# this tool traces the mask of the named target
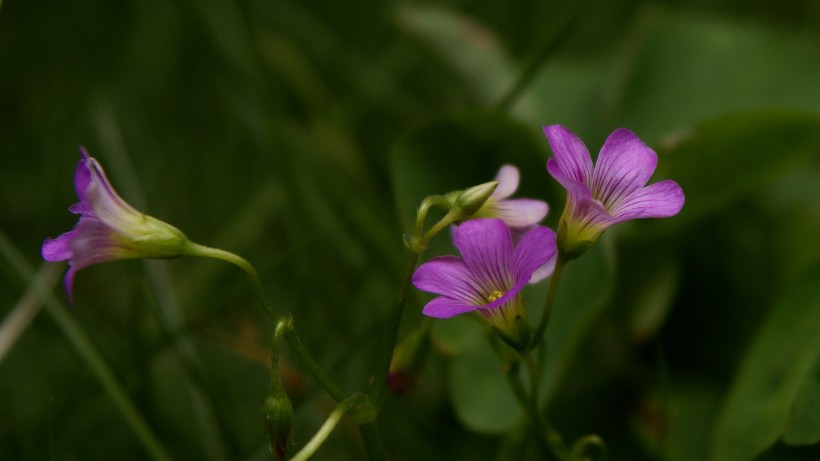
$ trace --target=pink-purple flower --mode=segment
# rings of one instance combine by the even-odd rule
[[[535,226],[522,236],[518,243],[514,244],[509,226],[501,219],[486,218],[466,221],[452,231],[454,244],[462,256],[443,256],[434,258],[420,266],[413,275],[412,282],[418,289],[441,295],[427,303],[423,310],[424,315],[437,318],[446,318],[472,311],[480,313],[491,325],[499,330],[505,340],[521,347],[526,345],[529,333],[521,292],[522,288],[531,281],[536,270],[546,265],[556,254],[555,234],[547,227]]]
[[[76,271],[97,263],[130,258],[171,258],[183,255],[189,242],[183,233],[171,225],[139,212],[121,198],[112,187],[99,163],[80,147],[81,158],[75,171],[74,186],[80,201],[69,208],[72,213],[80,215],[80,219],[73,229],[54,239],[46,239],[42,248],[42,255],[45,260],[54,262],[67,260],[70,266],[64,280],[68,296],[72,299],[73,281]]]
[[[547,203],[540,200],[524,198],[512,199],[510,198],[517,189],[520,181],[520,176],[518,168],[512,165],[503,165],[499,170],[495,178],[498,184],[491,196],[474,216],[476,218],[489,218],[496,217],[501,219],[516,231],[523,231],[535,225],[545,218],[549,209]]]
[[[657,154],[628,129],[622,128],[616,130],[607,138],[594,165],[585,144],[571,131],[560,125],[544,126],[544,131],[554,155],[547,163],[548,172],[568,191],[566,206],[560,221],[557,238],[559,250],[567,259],[577,257],[592,245],[605,230],[616,223],[638,218],[660,218],[673,216],[682,209],[685,199],[681,187],[673,180],[665,180],[646,186],[657,165]]]

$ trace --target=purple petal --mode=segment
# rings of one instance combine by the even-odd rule
[[[518,168],[512,165],[503,165],[499,170],[495,178],[498,184],[491,197],[497,200],[502,200],[512,195],[517,190],[520,179],[520,174]]]
[[[557,250],[555,233],[549,228],[542,226],[536,226],[525,235],[518,244],[514,251],[513,262],[513,271],[516,282],[521,280],[530,281],[534,272],[555,257]]]
[[[645,185],[656,168],[657,162],[657,154],[628,129],[622,128],[615,131],[607,138],[596,162],[591,185],[593,196],[601,202],[610,210],[628,195]]]
[[[128,250],[114,240],[115,231],[99,219],[92,217],[82,216],[74,230],[75,236],[71,241],[72,265],[77,271],[93,264],[132,257]]]
[[[544,127],[544,131],[554,155],[557,171],[560,171],[560,176],[582,183],[586,183],[592,177],[593,166],[588,149],[580,139],[574,133],[562,126],[558,125],[551,125]]]
[[[55,239],[48,238],[43,244],[41,252],[43,259],[50,262],[54,262],[67,260],[72,257],[71,242],[74,237],[75,231],[73,230],[61,235]]]
[[[92,172],[89,166],[90,159],[91,159],[84,147],[80,147],[80,152],[82,157],[79,161],[75,173],[74,181],[75,191],[84,209],[90,209],[86,195],[87,192],[92,180]]]
[[[662,218],[676,215],[683,207],[685,200],[684,194],[680,186],[674,180],[664,180],[638,190],[626,197],[612,213],[618,222],[631,219],[646,218]]]
[[[421,290],[442,295],[457,300],[463,304],[478,305],[486,302],[480,288],[476,286],[472,276],[462,259],[455,256],[442,256],[434,258],[418,267],[412,278],[412,284]]]
[[[578,202],[591,199],[592,194],[588,186],[584,182],[574,180],[563,175],[559,165],[553,158],[549,158],[547,164],[547,170],[567,191],[573,201]]]
[[[546,202],[532,199],[508,199],[494,203],[491,207],[493,214],[504,221],[511,227],[527,227],[536,224],[546,217],[548,210],[548,206]]]
[[[545,264],[534,271],[528,283],[531,284],[535,284],[540,282],[551,275],[554,271],[555,267],[556,259],[557,258],[553,257]]]
[[[497,290],[503,293],[507,291],[514,282],[509,271],[513,255],[513,245],[509,228],[501,219],[474,219],[461,224],[454,232],[454,244],[463,256],[464,262],[471,273],[474,279],[487,294]]]
[[[73,304],[73,283],[76,271],[76,268],[70,265],[65,275],[64,280],[64,286],[70,303]]]
[[[444,297],[438,297],[427,303],[423,309],[423,314],[435,318],[448,318],[456,315],[475,310],[478,306],[466,304],[460,301]]]

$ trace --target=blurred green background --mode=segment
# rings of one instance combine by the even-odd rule
[[[362,390],[398,284],[404,250],[400,241],[421,198],[490,180],[502,163],[517,163],[523,176],[519,195],[549,200],[554,226],[565,196],[543,167],[550,153],[540,126],[559,122],[579,134],[594,154],[612,129],[627,126],[660,153],[657,177],[678,180],[688,197],[682,213],[673,219],[627,223],[612,229],[595,249],[568,268],[549,333],[550,362],[545,381],[549,420],[571,440],[593,431],[607,439],[613,460],[820,460],[820,200],[820,2],[815,0],[503,2],[461,1],[94,1],[54,2],[6,0],[0,10],[0,317],[9,328],[13,312],[41,304],[25,294],[33,279],[26,267],[41,268],[41,241],[71,229],[76,219],[65,209],[76,200],[71,182],[81,144],[101,161],[119,192],[139,209],[176,225],[195,241],[237,252],[254,263],[277,307],[292,312],[302,340],[347,392]],[[267,342],[271,332],[241,271],[216,261],[112,262],[82,270],[75,281],[75,305],[67,309],[160,441],[176,460],[270,460],[260,407],[268,386]],[[146,459],[148,453],[49,307],[21,327],[0,361],[0,459]],[[389,400],[380,421],[392,460],[527,459],[515,436],[505,436],[523,421],[475,324],[456,319],[436,323],[433,354],[414,394]],[[285,351],[286,384],[297,412],[295,451],[309,439],[333,406]],[[355,425],[344,422],[317,454],[315,460],[364,459]],[[424,296],[413,294],[401,334],[419,323]],[[40,272],[65,305],[57,268]],[[544,287],[532,287],[527,298],[536,313],[544,297]],[[426,256],[452,251],[442,236]]]

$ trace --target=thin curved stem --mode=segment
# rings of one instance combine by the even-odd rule
[[[263,307],[265,313],[271,321],[276,321],[276,313],[273,305],[263,289],[258,273],[249,261],[233,253],[223,250],[209,247],[192,242],[190,242],[185,254],[191,256],[207,257],[221,260],[232,264],[243,270],[251,280],[253,286],[257,296]]]
[[[324,442],[344,415],[363,400],[363,395],[355,395],[346,399],[339,403],[320,428],[307,444],[291,458],[291,461],[304,461],[310,458]]]
[[[536,330],[531,340],[530,345],[531,350],[535,348],[540,344],[548,326],[550,318],[555,302],[558,284],[566,262],[563,257],[559,255],[557,259],[553,273],[551,278],[543,313]]]
[[[507,111],[524,90],[530,83],[546,60],[557,48],[570,30],[583,7],[586,2],[582,1],[577,1],[568,7],[569,11],[565,12],[561,18],[552,22],[555,28],[545,41],[540,50],[521,72],[516,80],[510,88],[502,97],[495,106],[495,109],[499,111]]]
[[[379,408],[383,402],[387,386],[387,378],[394,350],[397,342],[399,329],[403,316],[404,308],[412,276],[421,254],[410,250],[405,266],[399,291],[396,302],[394,304],[393,313],[386,331],[387,335],[377,360],[373,383],[371,388],[368,393],[376,407]]]
[[[275,333],[275,337],[280,338],[284,337],[293,352],[311,375],[330,396],[339,403],[349,398],[342,389],[338,387],[330,377],[312,356],[302,343],[293,326],[292,318],[289,314],[280,318],[277,322]]]

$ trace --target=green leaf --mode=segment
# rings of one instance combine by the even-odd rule
[[[820,337],[817,333],[820,317],[820,264],[817,264],[786,290],[763,325],[742,362],[719,418],[712,451],[713,459],[732,461],[750,460],[775,443],[788,427],[790,431],[788,436],[804,440],[804,435],[817,429],[793,410],[802,398],[813,399],[817,397],[806,382],[820,350]],[[807,394],[802,395],[801,385]]]
[[[491,103],[500,98],[502,93],[511,86],[515,75],[515,70],[501,45],[492,32],[465,16],[444,8],[416,5],[401,8],[398,14],[399,23],[410,33],[424,41],[443,57],[467,83],[482,103]]]
[[[634,28],[635,32],[625,43],[616,66],[609,70],[604,100],[610,104],[607,120],[632,128],[644,139],[655,140],[669,133],[716,115],[773,107],[814,112],[820,111],[820,88],[816,83],[820,78],[820,47],[815,37],[761,24],[735,21],[652,6],[644,10]]]
[[[805,445],[817,443],[820,439],[820,357],[818,357],[806,379],[800,387],[792,405],[788,423],[782,440],[790,445]]]
[[[501,433],[509,431],[523,416],[523,412],[507,382],[498,357],[486,340],[472,343],[473,347],[466,349],[453,359],[449,372],[451,398],[457,416],[470,430],[486,433]],[[473,327],[478,333],[483,330],[474,323]]]
[[[614,291],[614,256],[610,246],[611,240],[604,237],[578,259],[569,263],[560,281],[556,301],[545,338],[547,354],[547,363],[542,381],[542,392],[546,393],[547,401],[553,397],[578,348],[594,321],[612,296]],[[540,302],[537,314],[532,315],[531,319],[540,319],[543,302]]]
[[[659,178],[672,178],[680,184],[686,195],[686,203],[676,222],[682,219],[695,217],[728,205],[741,196],[753,192],[777,179],[784,173],[811,159],[820,149],[820,116],[814,114],[778,111],[736,114],[711,120],[700,124],[677,140],[671,140],[659,149]]]

